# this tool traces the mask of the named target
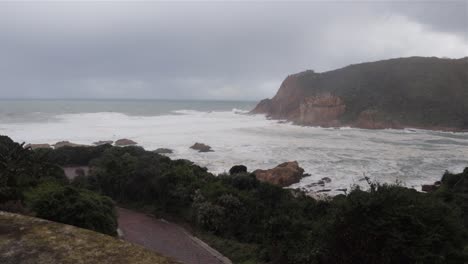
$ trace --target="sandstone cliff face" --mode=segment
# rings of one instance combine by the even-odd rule
[[[299,106],[300,102],[304,97],[305,95],[298,82],[297,74],[291,75],[286,78],[281,85],[281,86],[276,95],[271,99],[266,99],[261,101],[252,112],[258,114],[266,114],[273,118],[278,119],[285,119],[294,120],[299,117]]]
[[[333,126],[339,126],[340,122],[339,120],[346,110],[346,106],[343,101],[340,97],[329,94],[322,94],[320,95],[307,97],[302,100],[299,107],[300,114],[298,120],[295,121],[300,124],[304,125],[308,125]]]
[[[370,129],[397,128],[412,127],[430,129],[459,131],[468,129],[468,58],[458,59],[449,59],[410,57],[353,65],[336,70],[322,73],[307,71],[289,76],[284,80],[275,96],[270,99],[262,100],[251,113],[258,114],[264,114],[273,119],[286,119],[300,125],[332,127],[349,126]]]

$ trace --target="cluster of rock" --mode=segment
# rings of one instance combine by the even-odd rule
[[[54,144],[54,148],[57,149],[63,147],[71,147],[86,146],[86,145],[81,144],[73,143],[69,141],[60,141]]]
[[[52,144],[43,143],[39,144],[27,144],[25,147],[33,149],[53,149],[51,148],[57,149],[63,147],[77,147],[90,146],[88,145],[75,143],[68,141],[59,141],[58,143]],[[130,146],[137,145],[138,143],[134,141],[129,139],[124,138],[116,141],[115,142],[111,140],[106,140],[94,142],[93,145],[99,146],[108,144],[111,145],[114,143],[115,146]]]

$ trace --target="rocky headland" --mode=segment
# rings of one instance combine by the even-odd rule
[[[463,131],[468,130],[468,57],[460,59],[444,59],[432,57],[410,57],[358,64],[327,72],[319,73],[310,70],[288,76],[283,82],[275,96],[271,99],[264,99],[250,112],[254,114],[265,114],[271,118],[291,121],[296,125],[331,127],[348,126],[367,129],[402,128],[410,127],[436,130]]]

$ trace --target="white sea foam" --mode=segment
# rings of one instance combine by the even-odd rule
[[[44,123],[3,123],[0,129],[0,134],[10,135],[14,140],[30,143],[53,143],[63,140],[86,144],[101,140],[116,140],[120,138],[130,138],[149,150],[162,147],[174,149],[173,158],[183,158],[191,160],[215,173],[226,172],[232,165],[245,164],[250,170],[271,168],[284,161],[295,160],[311,175],[292,187],[304,187],[324,177],[332,178],[332,182],[323,187],[306,187],[311,190],[347,188],[353,185],[367,185],[361,179],[365,176],[380,182],[391,182],[400,181],[406,186],[420,188],[421,183],[429,183],[439,179],[445,170],[460,171],[468,165],[468,133],[449,133],[420,130],[368,130],[349,128],[339,129],[295,126],[289,123],[280,123],[276,120],[268,120],[262,115],[237,114],[245,111],[233,110],[223,112],[205,112],[189,110],[173,111],[177,114],[153,116],[139,116],[110,112],[58,115]],[[199,153],[189,148],[195,142],[201,142],[211,145],[215,152]]]

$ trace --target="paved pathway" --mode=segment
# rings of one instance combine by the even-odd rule
[[[118,208],[119,217],[118,218],[119,228],[123,234],[123,238],[128,241],[140,245],[186,264],[232,264],[229,260],[200,240],[192,236],[183,228],[175,224],[149,216],[145,214],[122,208]]]

